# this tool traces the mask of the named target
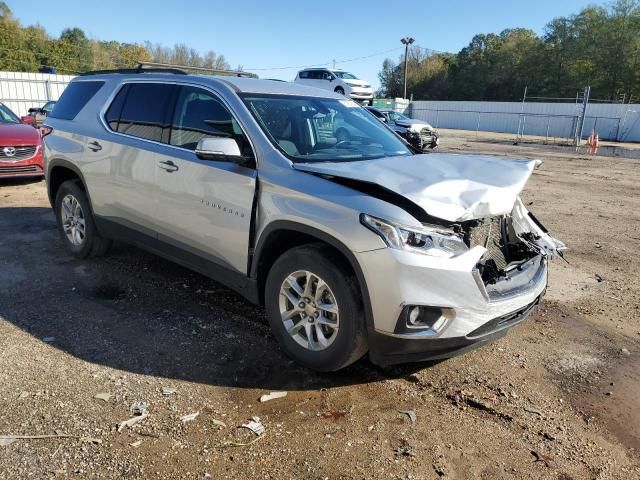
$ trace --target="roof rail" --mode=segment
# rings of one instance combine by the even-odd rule
[[[124,74],[147,73],[167,73],[183,75],[187,75],[186,71],[176,68],[168,68],[146,67],[143,68],[141,63],[137,68],[108,69],[106,70],[98,70],[85,72],[80,74],[80,76],[85,76],[107,74]]]
[[[240,70],[217,69],[182,65],[178,65],[153,62],[140,62],[138,68],[146,71],[146,70],[158,68],[159,69],[165,69],[180,70],[184,72],[189,71],[208,73],[231,76],[258,78],[257,74]]]

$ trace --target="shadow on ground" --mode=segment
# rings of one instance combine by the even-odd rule
[[[282,354],[271,334],[263,309],[250,304],[237,294],[207,278],[131,246],[117,243],[106,257],[79,261],[67,252],[59,237],[51,210],[46,208],[0,208],[0,300],[0,316],[40,340],[51,337],[50,345],[85,361],[129,372],[223,386],[250,388],[299,390],[365,383],[392,377],[404,377],[422,368],[426,364],[380,369],[370,364],[367,358],[340,372],[329,374],[318,374],[298,366]]]

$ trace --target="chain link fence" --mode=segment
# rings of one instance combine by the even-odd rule
[[[40,107],[48,101],[58,99],[68,84],[75,77],[68,75],[64,75],[18,72],[0,72],[0,101],[4,104],[19,116],[26,115],[29,108],[36,107]]]
[[[479,137],[482,132],[492,132],[513,134],[514,142],[540,142],[556,144],[573,145],[577,137],[585,140],[592,132],[596,132],[601,140],[640,142],[640,105],[618,104],[588,104],[583,117],[583,101],[572,103],[475,102],[433,101],[415,101],[404,111],[407,115],[427,122],[438,128],[474,131]]]

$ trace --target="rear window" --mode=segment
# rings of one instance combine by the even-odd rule
[[[51,112],[50,117],[67,120],[73,120],[80,111],[102,86],[106,83],[102,81],[80,81],[70,83],[66,88]]]

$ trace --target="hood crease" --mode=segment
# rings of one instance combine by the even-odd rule
[[[293,163],[293,168],[302,171],[339,177],[374,184],[406,198],[422,208],[429,216],[453,222],[457,222],[502,215],[510,213],[519,195],[534,169],[540,162],[536,160],[499,158],[490,156],[433,153],[421,155],[388,157],[382,159],[344,162]]]

